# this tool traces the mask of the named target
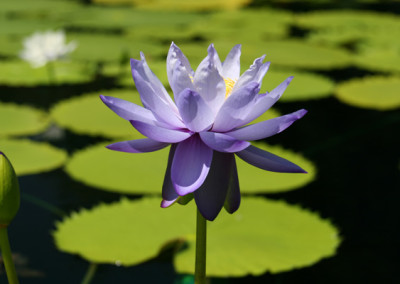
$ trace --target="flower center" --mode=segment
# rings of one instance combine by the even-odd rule
[[[224,79],[226,86],[226,90],[225,99],[228,98],[231,93],[234,86],[236,82],[236,81],[229,78],[224,78]]]

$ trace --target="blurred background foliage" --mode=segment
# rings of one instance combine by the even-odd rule
[[[191,283],[194,226],[193,205],[162,210],[158,206],[161,185],[166,165],[167,149],[144,156],[112,152],[103,147],[109,143],[142,137],[139,133],[103,105],[98,96],[103,94],[141,103],[130,73],[129,58],[139,58],[139,52],[144,52],[150,67],[168,89],[165,59],[172,40],[182,49],[194,69],[206,55],[207,46],[213,42],[222,60],[235,44],[242,43],[242,73],[256,58],[265,54],[271,66],[263,82],[262,92],[270,91],[286,78],[293,75],[294,79],[277,105],[260,119],[268,119],[302,108],[308,109],[310,114],[282,134],[260,142],[258,146],[301,165],[308,171],[309,175],[292,175],[263,172],[237,160],[243,196],[242,208],[234,215],[222,214],[221,219],[210,225],[209,271],[213,283],[369,283],[395,283],[399,261],[389,251],[398,248],[398,215],[397,211],[399,179],[400,33],[400,3],[395,1],[377,1],[213,0],[74,0],[5,0],[0,3],[0,149],[10,157],[20,178],[23,199],[20,213],[10,230],[16,254],[17,269],[23,283],[78,283],[84,274],[95,283],[126,283],[134,279],[141,283]],[[34,68],[19,58],[24,38],[34,33],[49,30],[65,30],[68,41],[76,41],[79,47],[65,60],[53,62],[54,78],[48,78],[48,66]],[[0,267],[0,281],[6,278]]]

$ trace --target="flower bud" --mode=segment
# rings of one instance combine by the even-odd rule
[[[20,204],[20,197],[18,180],[16,174],[12,165],[5,155],[4,153],[0,152],[0,227],[7,227],[12,220],[15,216],[18,211]]]

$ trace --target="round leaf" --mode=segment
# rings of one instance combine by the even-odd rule
[[[382,110],[390,110],[398,108],[400,105],[400,96],[399,92],[400,88],[400,77],[391,77],[373,76],[371,77],[367,77],[360,79],[355,79],[339,84],[335,92],[336,97],[343,102],[351,105],[363,108]]]
[[[72,157],[69,161],[65,169],[73,178],[87,184],[104,190],[124,193],[137,194],[161,194],[161,189],[167,164],[169,147],[161,150],[149,153],[134,154],[112,151],[104,147],[108,144],[100,144],[77,152]]]
[[[269,201],[262,198],[243,198],[241,208],[233,216],[222,211],[216,221],[208,223],[208,239],[207,274],[211,276],[223,277],[230,276],[243,276],[247,274],[259,275],[267,271],[278,272],[311,265],[323,258],[333,256],[340,241],[337,230],[327,221],[322,220],[315,214],[295,206],[290,206],[280,201]],[[92,262],[101,263],[115,263],[126,266],[142,263],[156,256],[164,245],[175,240],[187,241],[187,246],[175,257],[175,266],[179,273],[192,273],[194,264],[195,218],[195,210],[194,203],[184,206],[175,206],[165,209],[159,208],[160,198],[146,198],[141,200],[129,201],[125,199],[110,205],[103,204],[90,210],[83,209],[58,223],[54,236],[57,247],[62,251],[79,255]]]
[[[297,173],[279,173],[266,171],[253,166],[247,163],[240,158],[236,158],[241,192],[249,194],[262,193],[272,193],[292,190],[303,186],[314,180],[316,175],[317,170],[312,162],[306,159],[301,155],[285,149],[279,146],[271,146],[261,142],[252,142],[252,145],[288,160],[298,165],[307,171],[307,174]]]
[[[54,106],[51,112],[51,116],[59,125],[79,134],[92,135],[99,135],[112,138],[121,137],[129,137],[132,139],[144,138],[141,134],[127,121],[118,116],[103,103],[99,96],[104,95],[120,98],[134,103],[138,105],[142,105],[140,99],[139,94],[135,91],[131,89],[127,90],[101,91],[83,96],[76,97],[62,101]]]
[[[5,103],[0,103],[0,121],[7,121],[0,128],[0,136],[27,135],[38,133],[46,129],[49,123],[48,116],[43,111],[36,109],[32,107],[13,104]]]
[[[0,139],[0,151],[4,152],[12,163],[18,176],[23,175],[34,174],[52,170],[57,168],[63,165],[67,158],[67,154],[62,150],[56,148],[46,143],[39,142],[35,142],[28,140],[6,139]]]
[[[241,206],[237,212],[230,216],[224,211],[213,223],[208,223],[207,256],[207,276],[226,277],[231,276],[240,277],[248,274],[260,275],[266,272],[277,273],[314,264],[322,258],[333,256],[340,242],[337,230],[327,221],[321,220],[317,214],[304,210],[297,206],[290,206],[281,201],[271,201],[261,198],[243,198]],[[194,273],[195,240],[191,237],[188,241],[188,248],[177,255],[174,262],[176,270],[181,273]]]
[[[334,82],[328,78],[321,75],[303,71],[285,70],[276,70],[272,67],[267,73],[265,77],[264,77],[262,89],[270,91],[276,87],[288,77],[293,76],[295,77],[287,88],[279,101],[282,102],[286,102],[303,100],[324,98],[330,96],[333,92],[334,86]]]
[[[109,191],[134,194],[161,194],[161,189],[165,173],[168,157],[168,148],[149,153],[135,154],[112,151],[104,147],[107,145],[102,143],[77,152],[72,157],[69,161],[65,169],[73,178],[91,186],[101,189]],[[270,151],[274,154],[281,156],[299,165],[309,172],[308,174],[296,174],[274,173],[265,171],[252,166],[237,158],[239,177],[242,192],[247,193],[255,193],[276,192],[290,190],[300,187],[308,183],[314,179],[316,171],[312,163],[308,161],[299,155],[283,149],[277,146],[272,147],[261,143],[255,143],[254,145],[262,149]]]
[[[46,66],[38,68],[32,68],[28,63],[21,60],[22,61],[0,61],[0,84],[18,86],[24,86],[47,85],[52,83],[49,79],[48,71]],[[57,62],[53,62],[55,79],[56,83],[81,83],[90,81],[92,78],[93,70],[90,66],[81,64],[74,62],[65,62],[59,61]]]

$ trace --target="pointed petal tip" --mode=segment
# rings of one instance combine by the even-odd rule
[[[163,199],[161,202],[160,207],[163,208],[167,208],[171,206],[175,203],[177,199],[171,200],[170,201],[168,200]]]

